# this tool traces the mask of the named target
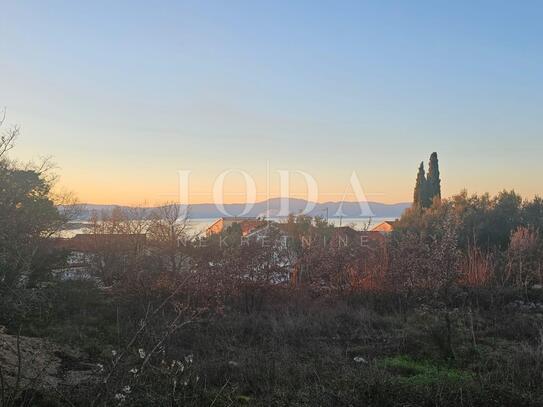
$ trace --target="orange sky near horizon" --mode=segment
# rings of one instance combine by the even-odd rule
[[[107,204],[115,204],[133,206],[152,206],[166,202],[178,202],[180,198],[179,180],[176,173],[154,178],[152,174],[141,177],[132,178],[127,174],[113,172],[109,174],[98,172],[82,175],[69,171],[61,171],[57,187],[64,190],[72,191],[80,203]],[[442,165],[442,188],[444,197],[451,196],[466,188],[469,193],[486,193],[495,194],[503,190],[515,190],[528,200],[539,194],[537,186],[527,180],[521,183],[513,173],[508,177],[503,176],[500,183],[496,182],[490,171],[481,171],[477,179],[470,179],[467,174],[457,173],[449,174],[447,165]],[[372,172],[365,179],[362,173],[357,172],[366,200],[390,204],[405,202],[411,202],[413,188],[415,182],[416,168],[412,168],[410,172],[405,171],[400,173]],[[357,201],[356,196],[349,182],[350,172],[344,172],[333,176],[329,174],[325,176],[314,175],[318,188],[318,197],[315,201],[321,203],[331,201]],[[214,203],[213,186],[219,173],[209,174],[192,172],[189,184],[189,204]],[[223,203],[244,203],[247,198],[247,189],[243,178],[238,172],[227,175],[224,184]],[[282,196],[278,174],[272,171],[269,182],[269,191],[265,174],[256,173],[253,177],[256,185],[256,202]],[[290,180],[290,189],[289,194],[290,198],[308,199],[308,193],[305,181],[300,175],[293,175]]]
[[[139,182],[120,176],[105,176],[97,175],[78,178],[72,174],[67,173],[60,178],[58,188],[73,192],[81,203],[133,205],[153,206],[160,203],[180,200],[179,182],[175,174],[154,180],[144,179]],[[338,201],[357,201],[356,196],[349,183],[349,174],[341,180],[334,184],[333,180],[320,180],[314,177],[318,187],[318,195],[317,202]],[[216,177],[208,177],[191,174],[189,185],[189,204],[214,203],[213,189]],[[225,179],[222,196],[223,203],[244,203],[247,198],[247,187],[243,178],[239,173],[230,173]],[[271,174],[268,191],[266,176],[252,176],[256,186],[256,203],[268,199],[282,196],[278,174]],[[371,190],[366,188],[361,180],[362,187],[367,200],[386,203],[394,203],[410,201],[403,192],[388,195],[382,190]],[[307,187],[303,178],[297,174],[290,179],[289,198],[308,199]]]

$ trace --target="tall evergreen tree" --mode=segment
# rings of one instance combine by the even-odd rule
[[[426,185],[427,183],[425,171],[423,162],[421,162],[418,172],[414,192],[414,205],[421,208],[426,206],[426,200],[427,202],[426,193],[427,189]]]
[[[430,157],[428,173],[427,180],[427,190],[428,196],[427,198],[430,204],[430,206],[435,198],[441,199],[441,184],[439,166],[438,156],[436,152],[433,152]]]

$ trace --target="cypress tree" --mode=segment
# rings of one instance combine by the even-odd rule
[[[428,190],[428,197],[427,197],[430,206],[435,198],[441,199],[441,184],[439,166],[438,156],[436,152],[432,153],[430,158],[429,165],[427,180]]]
[[[421,208],[426,206],[426,202],[427,200],[426,195],[427,189],[426,184],[427,184],[424,166],[424,162],[421,162],[418,172],[414,192],[414,205]]]

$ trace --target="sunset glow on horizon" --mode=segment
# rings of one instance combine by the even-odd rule
[[[451,196],[466,188],[471,194],[513,189],[528,198],[543,194],[539,176],[543,171],[543,111],[543,3],[458,2],[434,4],[421,2],[390,4],[349,1],[339,4],[306,2],[163,2],[159,4],[124,2],[6,2],[0,16],[0,106],[7,107],[7,124],[20,124],[22,131],[11,157],[20,161],[37,160],[43,155],[51,155],[58,166],[59,188],[72,191],[85,203],[134,205],[176,201],[179,196],[179,171],[191,170],[190,203],[213,203],[213,183],[222,172],[233,169],[246,171],[255,181],[258,201],[281,195],[278,170],[301,171],[311,175],[318,184],[318,202],[355,199],[348,187],[351,174],[355,171],[369,201],[392,203],[411,202],[417,168],[434,151],[439,152],[444,196]],[[237,172],[226,177],[224,203],[244,202],[246,190],[243,178]],[[289,196],[307,199],[305,180],[294,175]]]

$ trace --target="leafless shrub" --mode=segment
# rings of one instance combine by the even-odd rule
[[[491,253],[483,250],[475,245],[468,245],[467,253],[463,256],[460,281],[464,284],[471,287],[479,287],[484,286],[489,283],[494,276],[495,268],[495,262]]]
[[[2,159],[4,155],[8,152],[14,147],[14,143],[16,139],[20,133],[20,129],[17,125],[7,129],[2,129],[2,127],[5,123],[6,117],[6,109],[4,108],[0,114],[0,159]]]
[[[517,287],[526,288],[535,283],[542,281],[541,271],[540,240],[539,235],[535,230],[524,227],[519,227],[512,233],[509,248],[507,254],[506,277],[506,281]]]
[[[391,243],[391,267],[386,277],[390,288],[394,291],[408,294],[415,290],[428,290],[436,295],[442,291],[447,292],[451,285],[458,281],[460,274],[461,253],[458,247],[458,239],[455,221],[453,217],[449,216],[441,222],[440,235],[426,236],[422,234],[408,231],[395,236]]]
[[[148,236],[151,243],[152,254],[157,261],[158,265],[168,270],[170,273],[175,274],[180,272],[187,258],[185,249],[188,239],[188,213],[182,205],[174,203],[165,203],[158,208],[151,216],[148,231]]]
[[[118,404],[134,398],[140,400],[177,400],[190,379],[195,380],[191,376],[192,355],[188,355],[181,360],[174,359],[167,351],[170,338],[179,330],[196,321],[202,311],[191,307],[183,293],[187,289],[190,276],[176,281],[170,288],[169,292],[161,301],[149,300],[137,327],[132,335],[127,338],[125,344],[119,349],[112,352],[111,365],[103,367],[103,377],[95,390],[93,405],[100,405],[104,403]],[[149,292],[143,297],[142,292],[132,291],[126,291],[127,287],[120,287],[115,293],[129,301],[140,301],[145,297],[149,298]],[[157,383],[167,388],[161,388],[160,394],[155,394]]]

